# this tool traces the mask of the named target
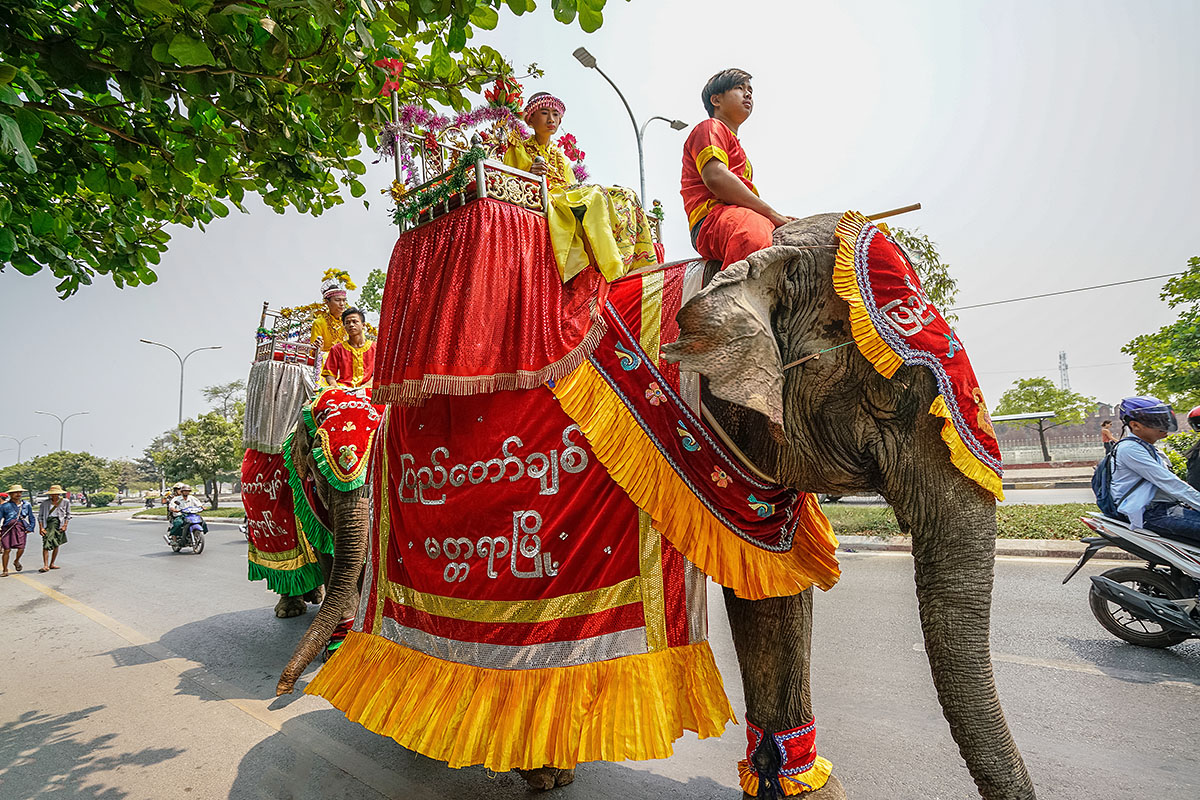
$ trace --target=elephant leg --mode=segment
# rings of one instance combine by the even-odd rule
[[[750,601],[739,598],[727,587],[723,591],[734,643],[740,667],[746,704],[746,720],[768,734],[782,733],[806,726],[813,718],[809,683],[811,646],[813,590],[809,589],[795,596]],[[840,782],[831,775],[821,788],[804,794],[814,800],[844,800],[845,794]],[[761,774],[774,772],[787,766],[761,759],[767,748],[760,747],[754,754],[754,765]],[[768,787],[760,783],[759,796],[768,797]]]
[[[546,766],[541,768],[530,770],[516,770],[529,786],[535,790],[544,791],[568,785],[575,780],[575,768],[565,769]]]
[[[325,589],[324,585],[319,585],[303,595],[303,600],[307,603],[316,605],[320,605],[323,601],[325,596]]]
[[[275,616],[278,618],[289,618],[299,616],[305,614],[307,610],[307,606],[304,597],[297,596],[281,595],[274,609]]]

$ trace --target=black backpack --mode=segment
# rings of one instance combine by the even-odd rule
[[[1111,487],[1117,451],[1120,445],[1128,441],[1136,441],[1147,449],[1153,458],[1158,459],[1157,453],[1152,445],[1135,436],[1129,436],[1119,440],[1113,448],[1096,466],[1091,482],[1091,487],[1096,499],[1096,503],[1102,513],[1106,516],[1121,520],[1127,520],[1126,516],[1118,511],[1118,501],[1112,496]],[[1133,488],[1135,489],[1146,481],[1142,478]]]

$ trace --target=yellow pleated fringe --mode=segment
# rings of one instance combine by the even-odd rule
[[[930,414],[944,419],[941,434],[943,440],[949,448],[953,465],[967,477],[995,496],[1000,501],[1004,500],[1001,476],[977,458],[966,446],[954,425],[950,411],[943,395],[939,394],[934,400],[929,410]]]
[[[827,760],[818,756],[810,769],[793,777],[780,776],[780,782],[786,796],[794,796],[805,792],[818,790],[824,786],[832,771],[832,764]],[[749,765],[748,760],[741,760],[738,765],[740,786],[746,794],[757,797],[759,786],[759,779],[757,774]]]
[[[522,670],[489,669],[441,660],[377,636],[353,631],[304,691],[323,697],[352,720],[406,748],[458,768],[479,764],[497,772],[546,766],[570,768],[581,762],[659,759],[673,754],[673,742],[689,729],[702,738],[720,735],[733,714],[707,642],[577,666]]]
[[[835,233],[839,240],[833,279],[835,291],[849,305],[852,336],[859,350],[884,378],[891,379],[903,363],[903,359],[891,349],[877,332],[869,314],[859,288],[855,265],[855,245],[863,227],[871,221],[858,212],[847,211],[838,222]]]
[[[829,590],[841,576],[836,557],[837,540],[814,495],[808,495],[802,505],[793,547],[788,553],[771,553],[746,542],[712,515],[673,470],[614,391],[587,360],[552,389],[567,414],[580,426],[594,454],[611,476],[637,506],[651,515],[655,527],[688,559],[722,586],[731,587],[740,598],[753,599],[794,595],[814,584]]]

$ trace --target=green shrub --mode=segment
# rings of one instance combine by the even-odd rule
[[[997,505],[998,538],[1019,539],[1047,539],[1076,540],[1089,533],[1087,528],[1079,521],[1081,517],[1098,510],[1095,505],[1088,503],[1070,503],[1053,505]],[[827,504],[822,506],[833,527],[835,535],[874,535],[887,536],[902,535],[892,509],[885,506],[860,506]]]
[[[1167,436],[1164,440],[1165,447],[1164,451],[1167,456],[1171,470],[1179,477],[1186,481],[1187,475],[1186,455],[1200,437],[1200,433],[1188,430]]]
[[[95,492],[88,495],[89,503],[92,507],[105,507],[111,504],[115,498],[115,494],[111,492]]]

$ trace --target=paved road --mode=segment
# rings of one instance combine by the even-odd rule
[[[244,543],[234,526],[214,526],[204,555],[172,554],[161,541],[161,524],[106,516],[75,521],[61,559],[65,569],[42,575],[30,570],[0,581],[0,614],[9,635],[0,662],[0,797],[114,800],[126,798],[461,798],[511,800],[529,797],[522,783],[508,775],[489,776],[482,769],[449,770],[350,723],[322,700],[312,697],[272,698],[277,673],[308,619],[275,620],[264,585],[245,581]],[[1200,797],[1200,641],[1164,652],[1138,650],[1110,638],[1092,619],[1085,603],[1086,581],[1058,585],[1070,564],[1052,559],[999,560],[993,642],[996,674],[1006,712],[1044,799],[1154,797],[1181,800]],[[817,601],[813,688],[820,727],[819,745],[857,800],[958,799],[975,796],[936,703],[921,647],[909,557],[890,554],[845,554],[843,582]],[[736,798],[734,764],[744,751],[744,729],[732,726],[721,739],[682,738],[672,759],[660,762],[586,765],[575,784],[554,796],[567,800],[621,797]],[[742,709],[741,693],[719,592],[710,592],[711,639],[734,709]]]

